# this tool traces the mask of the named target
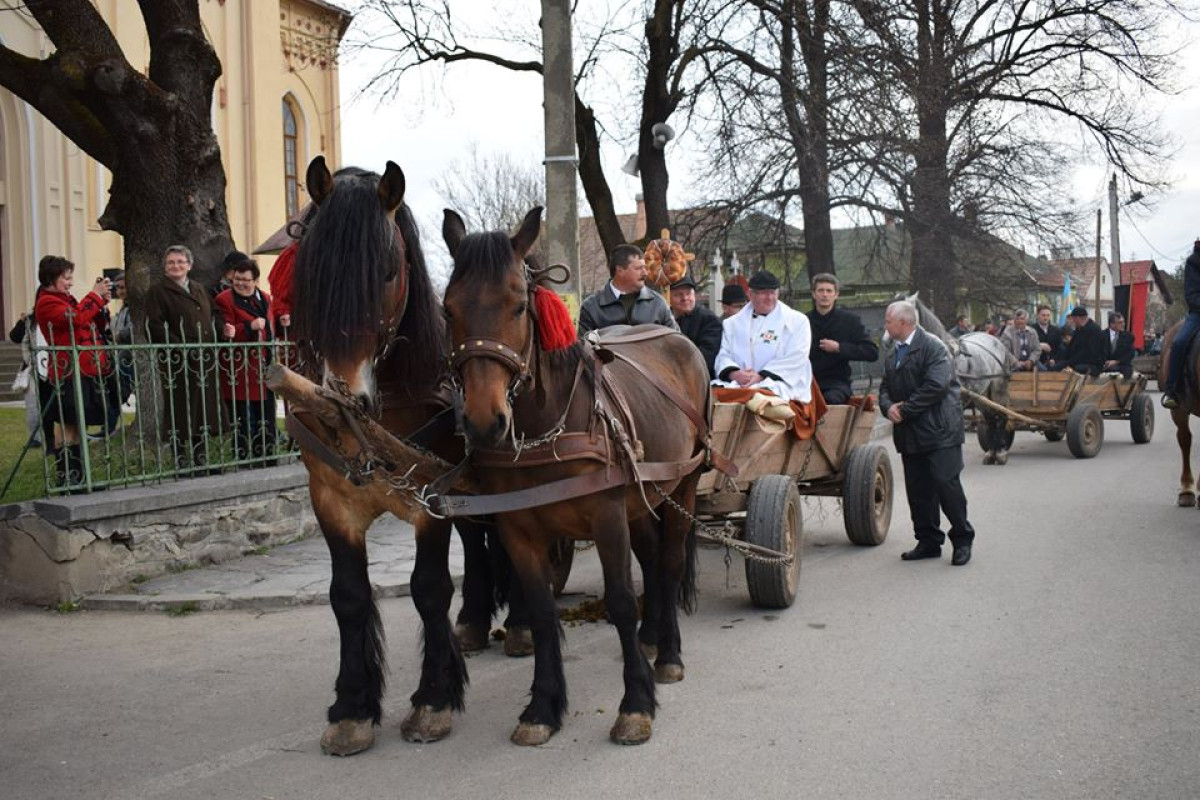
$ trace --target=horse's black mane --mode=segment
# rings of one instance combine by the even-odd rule
[[[513,266],[514,252],[508,235],[502,231],[468,234],[460,243],[454,257],[454,266],[450,280],[454,282],[464,277],[465,271],[469,268],[471,273],[469,277],[485,282],[497,282],[502,280]]]
[[[296,255],[294,300],[297,338],[307,341],[329,359],[352,355],[354,333],[381,333],[382,300],[386,276],[399,266],[401,257],[392,222],[381,212],[378,190],[379,174],[350,166],[335,173],[335,190],[326,198],[301,241]],[[402,203],[394,217],[404,242],[409,269],[407,307],[397,329],[398,341],[389,362],[395,367],[389,378],[419,376],[427,383],[438,372],[429,365],[439,363],[444,355],[444,330],[411,211]],[[395,368],[407,374],[395,375]]]

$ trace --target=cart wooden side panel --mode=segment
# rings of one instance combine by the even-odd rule
[[[764,475],[787,475],[799,480],[818,480],[834,476],[841,470],[846,456],[853,448],[870,440],[876,414],[845,405],[830,406],[813,439],[802,441],[787,432],[768,432],[763,430],[750,412],[741,403],[714,403],[712,418],[712,442],[715,448],[738,466],[740,473],[734,480],[714,470],[703,474],[696,492],[701,496],[717,492],[747,491],[756,479]]]

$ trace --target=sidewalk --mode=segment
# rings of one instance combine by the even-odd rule
[[[94,610],[125,610],[134,611],[260,609],[327,603],[331,571],[328,550],[323,537],[316,536],[304,541],[279,547],[259,556],[251,555],[220,564],[166,575],[135,585],[131,593],[87,595],[81,603],[82,607]],[[409,596],[409,582],[416,556],[414,529],[410,524],[388,515],[377,520],[367,534],[370,577],[379,597]],[[450,554],[451,573],[457,584],[463,573],[462,549],[457,535],[452,535]]]

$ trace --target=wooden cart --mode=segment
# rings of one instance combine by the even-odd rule
[[[1069,450],[1077,458],[1091,458],[1098,454],[1103,444],[1105,419],[1129,420],[1133,442],[1141,444],[1150,442],[1153,434],[1155,417],[1152,398],[1144,393],[1147,377],[1137,373],[1131,378],[1108,374],[1090,378],[1070,370],[1058,372],[1016,372],[1009,377],[1004,397],[990,399],[964,389],[963,394],[977,407],[983,407],[1006,416],[1007,445],[1011,446],[1013,436],[1017,430],[1040,432],[1051,442],[1066,438]],[[983,450],[992,450],[987,426],[976,422],[974,427]]]
[[[707,525],[715,522],[735,531],[747,547],[745,566],[750,597],[755,606],[780,609],[792,605],[798,589],[803,525],[800,495],[841,496],[845,528],[851,543],[870,547],[884,542],[890,525],[894,483],[890,459],[885,446],[870,442],[878,413],[847,405],[830,406],[814,437],[803,442],[788,432],[766,432],[743,404],[714,403],[712,418],[713,445],[740,468],[736,479],[714,470],[702,475],[697,492],[696,517]]]

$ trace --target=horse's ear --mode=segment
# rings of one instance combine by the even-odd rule
[[[456,252],[466,233],[465,225],[461,217],[454,211],[450,209],[444,209],[444,218],[442,228],[443,237],[452,258],[456,256]]]
[[[537,239],[541,228],[541,218],[543,207],[537,206],[526,215],[518,231],[510,240],[512,248],[518,259],[523,259]]]
[[[318,155],[310,163],[306,172],[306,187],[310,197],[315,204],[319,206],[333,190],[333,178],[327,167],[324,156]]]
[[[403,202],[406,185],[404,174],[398,165],[389,160],[386,166],[385,171],[379,182],[378,191],[382,209],[390,216],[394,213]]]

